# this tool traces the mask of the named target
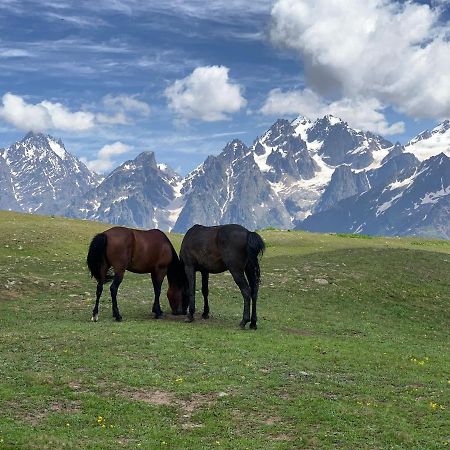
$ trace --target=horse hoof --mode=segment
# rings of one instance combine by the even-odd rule
[[[256,323],[251,323],[249,327],[251,329],[256,330],[257,328],[257,327]]]
[[[241,321],[239,325],[241,329],[245,329],[246,323],[246,322]]]
[[[154,315],[154,319],[158,319],[162,318],[163,314],[164,313],[158,313],[160,314],[155,313]]]
[[[188,316],[185,320],[186,323],[190,323],[194,321],[194,317],[192,316]]]
[[[117,322],[121,322],[122,321],[122,317],[119,315],[120,316],[116,316],[115,319]]]
[[[94,314],[91,318],[92,323],[93,322],[97,322],[98,320],[98,314],[95,315]]]
[[[202,316],[202,318],[206,320],[207,319],[209,319],[209,314],[207,313],[203,313]]]

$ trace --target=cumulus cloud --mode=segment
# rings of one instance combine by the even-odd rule
[[[309,89],[288,91],[284,92],[279,89],[273,89],[269,94],[261,110],[262,114],[273,115],[298,114],[314,119],[329,114],[339,117],[350,124],[350,126],[364,130],[367,130],[384,135],[398,134],[404,132],[404,122],[397,122],[390,125],[382,112],[384,108],[380,102],[374,98],[367,99],[363,98],[349,99],[351,98],[343,98],[337,101],[327,102],[313,91]]]
[[[47,101],[42,101],[40,104],[48,111],[52,121],[52,125],[51,128],[63,130],[81,131],[93,128],[95,124],[95,117],[94,113],[81,111],[73,112],[69,111],[65,106],[60,103],[54,103]]]
[[[143,117],[148,117],[151,111],[150,106],[146,103],[136,98],[136,96],[127,95],[123,94],[114,96],[114,95],[109,94],[103,97],[102,102],[103,106],[106,110],[106,112],[96,114],[96,119],[99,124],[112,125],[125,125],[133,123],[133,119],[137,118],[138,116]]]
[[[98,173],[103,173],[113,168],[116,164],[113,157],[129,152],[131,149],[131,147],[119,141],[104,146],[97,152],[97,158],[93,160],[88,160],[82,157],[82,160],[88,167],[91,170]]]
[[[2,104],[0,107],[0,118],[16,127],[16,128],[26,130],[41,131],[51,127],[52,120],[49,111],[41,104],[34,105],[26,103],[21,97],[8,93],[2,97]]]
[[[0,107],[0,118],[9,123],[22,130],[42,131],[48,129],[56,129],[70,131],[81,131],[91,129],[95,124],[95,115],[91,113],[82,111],[72,112],[60,103],[53,103],[46,100],[36,104],[27,103],[22,97],[9,93],[2,96],[2,104]]]
[[[165,90],[165,95],[168,100],[170,108],[182,119],[198,119],[209,122],[227,119],[227,114],[236,112],[246,105],[246,100],[241,94],[241,87],[237,84],[230,82],[228,74],[229,68],[222,66],[205,66],[198,67],[187,77],[176,81]]]
[[[382,104],[392,105],[399,111],[418,118],[442,118],[450,115],[450,42],[448,38],[450,31],[450,23],[439,23],[440,8],[417,3],[382,0],[278,0],[272,9],[271,40],[278,45],[296,51],[304,63],[307,85],[322,95],[347,98],[375,98]]]
[[[3,95],[0,107],[0,118],[19,129],[27,131],[31,130],[36,132],[48,130],[81,131],[89,130],[99,125],[126,125],[132,123],[135,116],[149,116],[150,108],[148,104],[137,99],[133,96],[122,95],[116,96],[108,95],[103,98],[103,106],[105,112],[71,111],[61,103],[44,100],[36,104],[28,103],[23,97],[9,93]]]
[[[124,112],[116,112],[118,113],[111,114],[97,113],[96,115],[96,119],[99,124],[112,125],[125,125],[130,123],[129,119]]]

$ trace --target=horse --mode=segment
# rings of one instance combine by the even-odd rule
[[[194,321],[195,305],[195,293],[196,271],[202,272],[202,292],[204,300],[204,307],[202,317],[206,320],[209,316],[208,289],[209,273],[220,273],[229,270],[244,299],[243,317],[240,326],[243,330],[249,321],[251,329],[257,329],[257,318],[256,307],[260,278],[260,269],[258,255],[263,253],[265,249],[264,241],[257,233],[251,232],[242,226],[235,224],[207,227],[199,225],[195,225],[187,231],[181,244],[180,259],[184,267],[188,285],[189,297],[184,298],[183,309],[187,308],[187,300],[189,300],[189,311],[186,321],[190,322]],[[252,310],[250,319],[250,298],[252,302]]]
[[[113,316],[118,321],[122,320],[117,303],[117,293],[124,276],[126,270],[139,274],[150,273],[153,285],[155,298],[152,309],[155,318],[160,318],[163,314],[159,301],[162,283],[167,273],[169,287],[167,294],[172,313],[176,315],[181,313],[182,301],[186,283],[184,276],[184,272],[175,249],[165,234],[157,229],[145,231],[122,227],[114,227],[94,236],[90,244],[86,262],[92,277],[97,280],[96,301],[92,315],[92,321],[96,322],[98,318],[99,303],[104,284],[112,280],[110,288]],[[109,272],[112,267],[114,275]]]

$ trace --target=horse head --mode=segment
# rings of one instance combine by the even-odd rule
[[[187,312],[187,310],[189,303],[189,295],[188,291],[187,286],[172,286],[168,287],[167,296],[173,315],[178,315],[183,314],[184,316]]]

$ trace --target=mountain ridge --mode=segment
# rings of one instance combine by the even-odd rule
[[[183,232],[195,223],[210,225],[233,222],[252,228],[276,227],[318,230],[323,217],[329,218],[333,208],[363,208],[361,201],[374,202],[373,196],[386,197],[385,188],[403,182],[418,166],[443,151],[443,157],[450,156],[450,124],[447,119],[430,131],[426,130],[405,144],[393,143],[378,135],[354,129],[337,117],[329,115],[312,121],[302,115],[291,121],[279,119],[249,146],[237,139],[228,142],[219,154],[208,156],[204,162],[183,178],[165,164],[158,164],[153,152],[142,152],[135,158],[123,163],[102,179],[66,150],[62,141],[48,135],[29,133],[21,140],[0,151],[0,208],[47,214],[56,214],[145,228],[152,227]],[[368,214],[367,219],[378,223],[373,232],[390,234],[407,232],[388,225],[383,229],[377,218]],[[439,217],[438,236],[445,236],[445,208],[440,205],[433,217]],[[447,177],[443,177],[442,194],[435,203],[444,204],[448,195]],[[347,232],[372,232],[370,226],[364,226],[347,225]],[[422,186],[421,195],[437,193]],[[427,179],[420,179],[420,183],[436,189]],[[347,200],[360,197],[364,200],[351,202]],[[425,170],[437,172],[434,165]],[[434,222],[429,224],[428,231],[433,230]],[[359,216],[355,211],[349,211],[350,215]],[[408,227],[414,232],[417,227]]]

